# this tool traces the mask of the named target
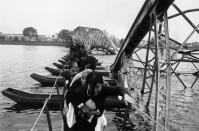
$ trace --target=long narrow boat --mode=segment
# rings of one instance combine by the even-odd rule
[[[30,75],[31,77],[42,84],[42,85],[47,86],[53,86],[57,78],[57,85],[60,86],[64,86],[66,79],[65,79],[62,77],[51,77],[39,75],[35,73],[34,73]],[[117,82],[114,80],[110,78],[104,77],[104,81],[108,83],[110,86],[114,86],[117,85]],[[101,73],[103,73],[102,71]],[[106,71],[105,73],[107,73]]]
[[[63,57],[61,59],[65,61],[67,61],[67,58]]]
[[[52,74],[56,76],[60,76],[58,75],[63,76],[66,72],[67,74],[67,70],[56,69],[48,67],[46,67],[44,68]],[[64,74],[64,72],[65,72],[65,73]]]
[[[60,73],[61,70],[60,69],[56,69],[48,67],[45,67],[45,69],[51,73],[56,76],[61,75],[62,76],[66,74],[68,72],[66,71],[62,71],[61,74]],[[95,70],[98,72],[103,76],[109,76],[109,72],[105,70],[103,69],[105,68],[99,68],[104,70]]]
[[[64,65],[62,64],[57,63],[53,63],[53,65],[57,67],[59,69],[63,69],[64,67]],[[66,68],[69,68],[67,65]]]
[[[58,61],[64,65],[67,63],[67,60],[63,58],[59,60]],[[101,66],[102,63],[101,62],[97,62],[96,66],[97,64],[97,66]]]
[[[63,69],[64,67],[65,65],[57,63],[53,63],[54,67],[55,66],[59,69]],[[102,66],[96,66],[96,70],[105,70],[106,68]],[[69,66],[70,65],[68,65],[64,68],[67,68],[68,70]]]
[[[4,90],[3,89],[2,94],[5,96],[19,104],[34,106],[41,106],[43,105],[45,101],[49,96],[48,94],[34,94],[25,92],[11,88],[8,88]],[[64,99],[62,95],[52,95],[50,100],[48,101],[48,105],[51,106],[57,106],[57,108],[60,104],[61,103],[62,105],[63,99]]]
[[[8,88],[2,91],[1,91],[3,95],[14,101],[19,104],[24,105],[26,105],[30,107],[43,106],[43,105],[45,101],[49,96],[49,94],[40,94],[30,93],[24,92],[16,89],[10,88]],[[105,102],[105,107],[107,110],[114,106],[115,107],[121,107],[121,103],[124,108],[126,106],[124,102],[125,101],[119,101],[117,96],[111,96],[113,97],[108,97]],[[53,94],[48,102],[48,104],[49,106],[58,107],[61,105],[59,104],[63,104],[64,99],[63,95],[61,95]]]
[[[35,73],[34,73],[30,75],[32,78],[39,82],[43,85],[49,86],[53,86],[57,78],[57,85],[60,86],[64,86],[66,79],[65,79],[61,77],[50,77],[39,75]]]
[[[58,60],[61,64],[65,65],[67,62],[63,60]]]

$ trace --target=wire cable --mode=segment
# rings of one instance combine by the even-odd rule
[[[45,108],[48,103],[48,102],[51,98],[53,91],[56,86],[58,80],[61,75],[62,70],[66,67],[68,63],[67,62],[61,70],[60,69],[59,75],[56,79],[54,83],[53,87],[49,95],[49,96],[46,100],[37,118],[34,123],[34,124],[31,129],[30,131],[33,131],[36,126],[36,125],[38,122]]]

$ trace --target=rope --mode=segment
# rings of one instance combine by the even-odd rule
[[[31,129],[30,131],[33,131],[42,114],[42,113],[44,110],[48,102],[51,98],[53,91],[56,86],[56,84],[58,79],[57,77],[54,83],[53,87],[50,93],[48,98],[46,100],[37,118],[35,122],[34,123],[34,124]],[[66,63],[62,69],[64,69],[66,67],[67,63]],[[60,70],[58,78],[60,75],[61,77],[61,71],[63,70]]]
[[[151,118],[145,113],[143,111],[139,111],[141,110],[135,106],[131,103],[132,106],[143,115],[153,122],[160,127],[166,131],[170,131],[169,130],[157,122]]]
[[[49,95],[49,96],[46,100],[39,114],[30,131],[33,131],[42,114],[42,113],[44,110],[48,102],[51,98],[53,91],[56,86],[56,84],[58,79],[57,77],[54,83],[53,87]],[[169,130],[157,122],[151,118],[145,113],[139,110],[139,108],[138,108],[131,103],[132,106],[143,115],[153,122],[160,127],[166,131],[170,131]],[[66,67],[67,63],[66,63],[63,68],[64,69]],[[59,75],[60,77],[61,75],[61,69]]]

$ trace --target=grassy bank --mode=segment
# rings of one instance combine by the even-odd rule
[[[33,41],[29,42],[25,41],[0,41],[0,44],[3,45],[34,45],[39,46],[37,45],[42,46],[66,46],[66,44],[61,42],[53,41]]]

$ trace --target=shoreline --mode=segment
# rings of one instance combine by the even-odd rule
[[[62,43],[63,42],[51,41],[43,41],[45,42],[39,41],[30,41],[32,42],[19,41],[15,42],[17,41],[0,41],[0,45],[25,45],[29,46],[27,45],[36,46],[62,46],[66,47],[66,44]]]

